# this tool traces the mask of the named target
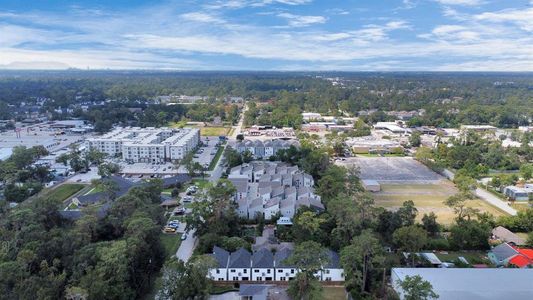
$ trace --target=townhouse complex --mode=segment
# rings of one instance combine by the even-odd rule
[[[295,215],[298,208],[302,206],[310,207],[319,210],[324,209],[320,196],[316,195],[313,188],[314,182],[312,176],[299,170],[297,166],[291,166],[287,164],[279,162],[255,161],[248,164],[244,164],[231,169],[228,179],[233,183],[237,190],[234,199],[238,205],[238,212],[241,217],[251,219],[255,218],[259,214],[268,220],[279,213],[281,216],[291,218]]]
[[[165,128],[157,128],[149,127],[145,128],[133,127],[128,127],[124,128],[117,128],[107,134],[97,137],[87,139],[87,146],[107,154],[113,157],[121,156],[123,160],[130,162],[158,163],[168,161],[175,161],[183,158],[198,145],[200,138],[200,131],[196,128],[185,128],[181,129]]]
[[[253,281],[257,282],[274,281],[288,281],[296,277],[299,269],[285,261],[291,256],[293,250],[288,248],[281,249],[274,254],[269,250],[264,248],[252,253],[243,248],[231,253],[221,248],[215,246],[211,255],[217,261],[217,266],[209,270],[208,276],[215,281]],[[314,275],[321,281],[327,281],[344,282],[344,270],[341,268],[339,256],[335,251],[328,250],[327,255],[328,259],[324,264],[321,270]]]
[[[239,142],[236,146],[236,150],[241,154],[245,152],[245,151],[249,151],[255,159],[267,159],[277,154],[278,150],[287,149],[291,146],[299,147],[299,142],[292,140],[286,140],[274,139],[272,140],[263,141],[259,140],[246,140]]]

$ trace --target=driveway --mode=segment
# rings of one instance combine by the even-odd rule
[[[516,215],[517,211],[508,205],[507,202],[503,201],[499,198],[487,191],[480,188],[477,188],[475,192],[476,196],[494,206],[498,208],[511,215]]]
[[[190,258],[192,255],[197,242],[197,239],[195,235],[194,237],[195,230],[192,230],[188,232],[187,237],[181,244],[176,253],[176,257],[180,260],[187,262]]]

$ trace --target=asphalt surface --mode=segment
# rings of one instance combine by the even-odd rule
[[[180,245],[176,253],[176,257],[180,260],[187,262],[192,255],[197,244],[198,240],[194,233],[196,232],[192,230],[187,233],[187,237]],[[221,157],[214,169],[210,174],[209,181],[213,182],[217,180],[221,177],[223,170],[224,159]],[[204,153],[197,159],[203,159],[203,157],[207,155],[210,158],[209,163],[214,156],[215,155],[210,155],[213,147],[215,152],[216,150],[214,146],[218,141],[218,137],[209,137],[209,147],[201,147],[204,149]],[[237,134],[241,132],[244,120],[244,112],[241,115],[240,121],[236,127],[235,127],[232,135],[228,137],[228,144],[233,142],[234,143],[236,139]],[[247,108],[245,104],[243,111],[246,111]],[[190,214],[190,211],[185,212]]]
[[[475,192],[476,196],[494,206],[498,208],[511,215],[516,215],[517,211],[511,207],[504,201],[501,200],[501,199],[487,191],[480,188],[477,188]]]

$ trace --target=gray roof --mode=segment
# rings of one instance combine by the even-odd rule
[[[253,253],[252,258],[252,267],[255,268],[273,268],[274,266],[274,256],[271,251],[267,250],[269,249],[262,249],[257,251]]]
[[[328,249],[327,254],[328,259],[327,263],[325,267],[331,269],[337,269],[341,268],[340,263],[340,258],[337,252],[333,251]]]
[[[291,249],[287,248],[283,248],[276,252],[274,256],[275,264],[277,268],[282,267],[291,268],[295,266],[291,265],[290,265],[286,263],[286,259],[290,257],[291,256],[293,251]]]
[[[241,248],[236,251],[231,253],[228,267],[231,268],[250,268],[251,262],[251,256],[250,252],[243,248]]]
[[[393,277],[402,280],[407,276],[412,276],[419,275],[433,286],[433,291],[439,295],[439,300],[454,300],[458,299],[479,300],[498,300],[502,299],[523,300],[527,300],[532,299],[533,291],[533,269],[491,268],[482,269],[470,268],[393,268],[391,272]],[[394,283],[396,291],[398,291],[397,283]]]
[[[525,240],[520,237],[512,232],[506,228],[501,226],[498,226],[492,230],[492,234],[497,238],[505,242],[511,242],[515,244],[516,245],[523,245],[525,244]]]
[[[228,264],[228,260],[230,255],[229,252],[219,247],[215,246],[213,249],[213,254],[210,255],[216,260],[218,264],[218,268],[226,268]]]
[[[519,252],[506,243],[504,243],[497,246],[493,249],[492,248],[492,252],[499,261],[503,261],[509,258],[510,258],[518,253]]]
[[[271,285],[251,284],[241,284],[239,290],[239,296],[244,297],[253,297],[254,300],[266,300],[267,298],[268,290],[270,289]]]

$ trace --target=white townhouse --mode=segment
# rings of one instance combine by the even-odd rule
[[[230,255],[228,267],[228,281],[251,281],[251,253],[243,248],[239,248],[236,252],[231,253]]]
[[[321,272],[321,276],[320,281],[344,281],[345,279],[344,275],[344,271],[340,264],[340,259],[339,254],[331,250],[328,250],[328,262],[323,268]]]
[[[286,261],[292,254],[292,250],[288,248],[283,248],[275,253],[275,258],[274,256],[275,263],[275,267],[276,281],[288,281],[294,278],[297,274],[297,269],[292,265],[287,263]]]
[[[283,247],[274,254],[267,248],[262,248],[252,253],[243,248],[241,248],[234,252],[230,253],[225,250],[215,246],[211,255],[217,262],[217,266],[209,270],[209,278],[216,281],[249,281],[258,282],[281,281],[288,281],[294,278],[298,273],[298,269],[294,266],[288,263],[287,260],[292,254],[293,250],[288,247]],[[315,274],[316,278],[321,281],[331,281],[340,282],[344,281],[344,272],[340,265],[339,256],[335,251],[327,250],[328,262],[323,266],[322,270]]]
[[[274,256],[270,250],[263,248],[253,253],[252,258],[252,276],[251,281],[271,281],[275,280]]]
[[[209,269],[209,276],[212,280],[217,281],[228,281],[228,265],[230,256],[229,252],[219,247],[214,246],[212,257],[216,260],[217,264],[216,268]]]
[[[320,196],[315,194],[313,189],[314,181],[311,175],[304,173],[299,170],[297,166],[291,166],[287,164],[278,162],[255,161],[248,164],[244,164],[231,169],[228,179],[233,183],[236,188],[234,199],[238,206],[237,210],[240,217],[251,219],[255,218],[258,214],[269,220],[280,212],[283,217],[292,218],[299,207],[303,206],[312,208],[316,210],[323,210],[324,208]]]

